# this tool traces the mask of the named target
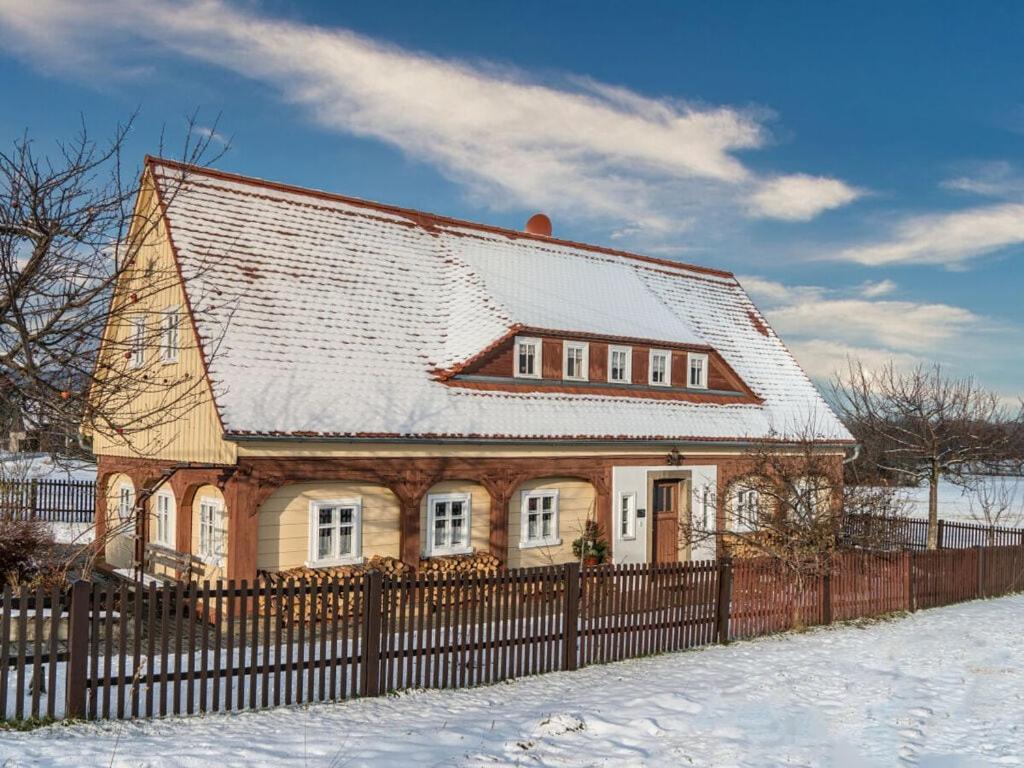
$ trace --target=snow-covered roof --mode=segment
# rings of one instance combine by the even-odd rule
[[[158,181],[172,239],[225,431],[230,434],[590,439],[733,440],[792,434],[813,422],[817,437],[849,441],[847,432],[731,274],[475,224],[207,170],[187,169],[155,159],[149,165]],[[462,389],[439,381],[435,372],[456,367],[520,327],[713,347],[764,402],[728,404],[552,392],[503,392]]]

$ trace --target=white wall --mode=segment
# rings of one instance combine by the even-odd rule
[[[692,494],[691,505],[694,521],[698,524],[704,523],[703,488],[710,487],[706,530],[713,531],[715,526],[715,502],[717,483],[717,465],[690,466],[675,468],[663,464],[654,466],[634,466],[612,467],[612,529],[611,536],[614,563],[628,563],[647,562],[652,559],[651,546],[651,513],[648,496],[649,473],[663,473],[676,469],[680,470],[680,477],[690,476]],[[620,500],[623,493],[635,493],[637,510],[636,537],[632,540],[621,539]],[[692,560],[714,559],[715,555],[714,538],[707,537],[693,544]],[[642,509],[645,516],[639,517]]]

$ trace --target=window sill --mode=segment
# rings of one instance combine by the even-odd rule
[[[475,548],[471,547],[467,547],[469,548],[438,551],[433,551],[425,553],[422,556],[427,559],[439,557],[459,556],[466,555],[471,555],[475,553]]]
[[[519,549],[526,549],[561,546],[562,542],[562,538],[558,538],[554,539],[548,539],[544,540],[527,542],[525,541],[520,541],[518,545]]]
[[[364,556],[350,557],[329,559],[312,561],[308,560],[304,562],[304,567],[314,569],[352,565],[362,565],[364,561]]]

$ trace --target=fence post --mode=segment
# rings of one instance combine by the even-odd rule
[[[940,518],[937,522],[937,538],[936,547],[939,551],[944,548],[945,521]]]
[[[906,563],[905,587],[907,604],[907,610],[912,612],[916,611],[916,601],[914,573],[914,559],[917,555],[912,549],[904,552]]]
[[[725,557],[719,560],[718,571],[718,588],[716,606],[716,641],[721,644],[727,644],[729,640],[729,623],[731,603],[732,561],[730,557]]]
[[[832,622],[831,578],[831,571],[827,571],[822,577],[820,594],[822,623],[829,626]]]
[[[38,486],[39,480],[36,478],[32,478],[30,486],[30,492],[29,509],[30,518],[34,520],[38,518]]]
[[[986,552],[985,548],[980,546],[976,549],[977,567],[977,580],[976,597],[985,597],[984,580],[986,560]]]
[[[363,639],[360,696],[380,696],[380,659],[382,620],[382,573],[373,569],[365,574],[363,582],[364,597],[363,602]]]
[[[84,719],[86,714],[88,657],[89,641],[90,594],[91,582],[84,580],[77,580],[72,584],[69,610],[68,651],[65,716],[69,719]]]
[[[573,561],[565,564],[563,574],[565,581],[565,606],[563,614],[563,670],[576,670],[578,666],[578,646],[580,603],[580,563]]]

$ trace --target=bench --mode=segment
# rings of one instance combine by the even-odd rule
[[[185,581],[201,580],[205,570],[205,564],[201,559],[190,553],[181,552],[159,544],[150,543],[145,546],[145,557],[144,570],[150,575],[172,583],[175,579],[156,572],[156,567],[162,567],[170,570],[178,575],[178,579]]]

